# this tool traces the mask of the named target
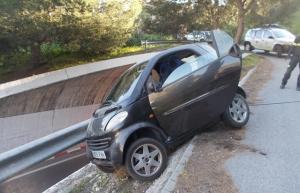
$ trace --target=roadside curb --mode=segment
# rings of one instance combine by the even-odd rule
[[[57,183],[43,192],[44,193],[67,193],[71,191],[75,186],[79,184],[84,180],[92,178],[97,174],[98,169],[92,164],[90,163],[85,166],[67,177],[61,181]]]
[[[239,83],[239,86],[244,86],[245,84],[255,71],[256,71],[257,67],[256,65],[255,67],[248,71],[247,73],[242,79]]]
[[[146,192],[147,193],[160,193],[160,192],[164,193],[168,193],[173,191],[176,186],[176,182],[179,175],[180,175],[184,168],[187,162],[192,154],[194,146],[194,141],[196,140],[197,136],[196,136],[187,144],[182,148],[173,153],[169,162],[171,162],[164,173],[150,186]]]

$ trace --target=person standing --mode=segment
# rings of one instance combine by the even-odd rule
[[[280,88],[283,89],[284,89],[286,85],[288,80],[290,77],[292,72],[299,63],[299,69],[300,67],[300,35],[298,35],[295,39],[294,43],[289,52],[289,56],[293,55],[292,56],[290,62],[282,80],[282,82]],[[300,74],[298,75],[297,86],[297,91],[300,91]]]

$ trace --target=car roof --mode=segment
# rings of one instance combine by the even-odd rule
[[[284,28],[280,28],[272,27],[265,28],[261,27],[263,28],[253,28],[248,30],[248,31],[252,31],[265,30],[273,30],[278,29],[285,30],[289,31],[288,30]]]
[[[197,46],[201,47],[201,45],[209,45],[208,42],[196,42],[198,43],[187,44],[178,46],[164,50],[160,53],[157,54],[160,54],[167,55],[174,52],[182,50],[191,49],[193,47]],[[156,55],[150,58],[150,59],[139,62],[130,67],[129,69],[142,64],[148,62],[154,57],[158,55]]]

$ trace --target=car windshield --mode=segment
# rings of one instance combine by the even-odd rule
[[[115,85],[106,99],[106,102],[110,102],[111,101],[117,103],[123,101],[129,97],[132,93],[140,77],[142,72],[144,69],[147,63],[148,62],[144,62],[144,63],[139,64],[127,70],[121,77]]]
[[[276,29],[272,30],[274,35],[276,36],[274,37],[281,38],[291,38],[291,39],[295,37],[293,34],[286,30],[282,29]]]

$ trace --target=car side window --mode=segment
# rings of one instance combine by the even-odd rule
[[[265,30],[263,35],[263,39],[268,39],[271,35],[272,37],[272,33],[269,31]]]
[[[250,34],[250,38],[254,38],[255,34],[255,31],[251,30]]]
[[[190,74],[195,71],[204,67],[208,64],[217,59],[217,55],[212,54],[208,52],[204,51],[201,55],[196,54],[192,54],[187,57],[183,58],[182,57],[183,64],[181,65],[169,74],[169,75],[166,79],[162,84],[162,87],[166,87],[165,86],[177,81],[178,80]]]
[[[262,31],[260,30],[258,30],[255,35],[255,38],[260,39],[262,38]]]

